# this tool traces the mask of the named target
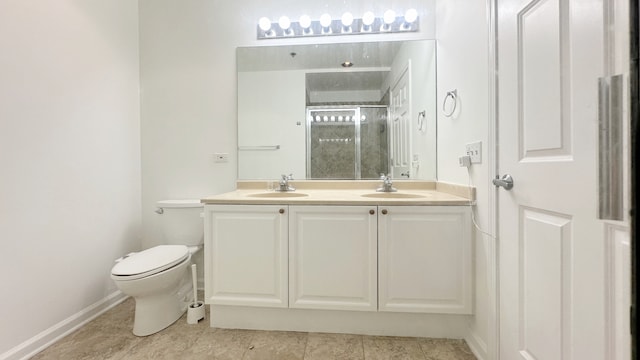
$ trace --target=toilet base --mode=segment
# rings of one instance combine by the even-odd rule
[[[189,304],[193,302],[191,284],[186,280],[179,288],[168,293],[160,294],[156,294],[152,296],[140,297],[134,297],[136,303],[135,310],[135,316],[133,330],[133,334],[137,336],[147,336],[158,332],[168,327],[181,317],[186,311]]]

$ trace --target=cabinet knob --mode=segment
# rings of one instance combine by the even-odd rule
[[[286,213],[285,212],[285,210],[281,208],[280,210],[279,208],[279,213],[282,214]]]
[[[383,215],[386,215],[388,213],[387,209],[384,209],[381,211]]]
[[[371,209],[370,211],[369,209],[369,214],[374,215],[375,214],[375,210]]]

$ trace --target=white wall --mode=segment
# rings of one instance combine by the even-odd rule
[[[138,11],[136,2],[127,0],[41,1],[0,1],[0,240],[2,296],[0,300],[0,359],[22,343],[109,296],[117,290],[109,275],[114,259],[139,247],[141,234],[140,203],[140,143],[138,79]]]
[[[489,126],[489,34],[487,2],[483,0],[467,1],[438,0],[436,14],[438,19],[436,32],[438,41],[437,55],[438,111],[438,180],[463,184],[468,182],[467,170],[458,166],[458,157],[464,155],[465,143],[483,141],[483,164],[474,164],[470,170],[472,183],[477,189],[476,220],[484,230],[490,229],[490,192],[489,173],[490,169]],[[496,318],[492,308],[491,269],[494,245],[491,239],[476,232],[475,251],[475,314],[470,323],[471,332],[467,340],[484,359],[491,359],[490,341],[494,341],[491,326],[491,319]],[[453,116],[448,118],[442,114],[442,103],[447,92],[456,89],[458,93],[458,106]]]
[[[399,0],[374,4],[361,0],[346,3],[342,0],[315,1],[307,0],[277,0],[266,2],[258,0],[234,1],[206,0],[140,0],[140,52],[142,99],[141,103],[142,149],[142,187],[143,247],[149,247],[161,242],[157,216],[153,212],[156,201],[168,198],[202,197],[235,189],[237,174],[236,47],[240,46],[365,41],[374,41],[382,37],[387,40],[431,39],[435,36],[434,9],[435,0]],[[256,26],[258,18],[265,16],[275,20],[285,13],[295,19],[305,12],[316,18],[327,11],[336,19],[345,11],[361,14],[370,9],[381,15],[389,5],[401,11],[414,6],[421,16],[420,33],[376,35],[340,36],[324,38],[305,38],[278,40],[256,40]],[[214,152],[229,152],[229,163],[213,163]]]

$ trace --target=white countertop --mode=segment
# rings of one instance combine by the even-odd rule
[[[238,181],[237,190],[207,197],[200,201],[205,204],[269,204],[292,205],[437,205],[468,205],[475,200],[475,188],[453,184],[428,181],[395,181],[394,185],[399,191],[392,193],[375,192],[380,185],[380,181],[290,181],[290,185],[297,189],[292,192],[281,193],[272,190],[267,191],[267,181]]]

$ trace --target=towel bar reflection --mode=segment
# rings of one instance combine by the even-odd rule
[[[426,130],[426,110],[424,110],[418,113],[418,121],[417,119],[418,128],[417,126],[418,131],[423,132],[427,131]]]

